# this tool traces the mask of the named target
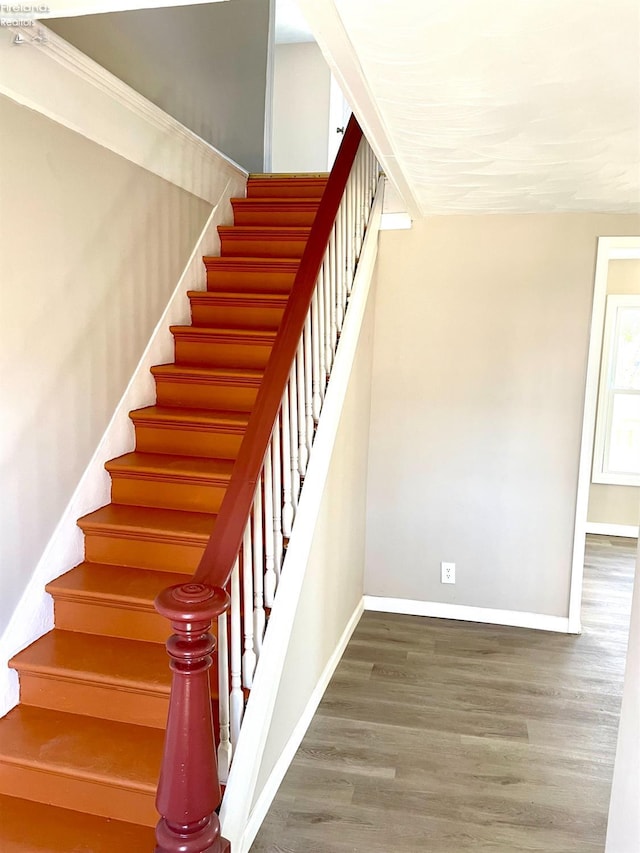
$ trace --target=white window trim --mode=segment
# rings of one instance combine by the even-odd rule
[[[605,462],[608,456],[611,420],[614,394],[610,386],[610,378],[613,366],[613,340],[617,323],[617,312],[620,307],[640,307],[640,295],[620,295],[616,294],[607,296],[603,338],[594,445],[592,475],[592,482],[602,484],[640,486],[640,475],[605,471]],[[626,393],[640,393],[630,391]]]

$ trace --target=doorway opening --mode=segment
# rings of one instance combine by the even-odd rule
[[[594,465],[594,445],[597,424],[599,433],[604,429],[602,397],[606,384],[606,377],[600,375],[605,337],[605,320],[616,304],[610,298],[618,294],[608,291],[612,261],[640,261],[640,236],[634,237],[600,237],[598,243],[591,327],[587,367],[585,398],[577,493],[568,627],[569,633],[581,633],[581,614],[586,536],[588,532],[612,535],[638,535],[637,519],[640,514],[640,487],[618,482],[615,477],[594,477],[594,472],[603,467],[596,456]],[[637,521],[630,524],[600,521],[594,515],[603,504],[621,502],[623,498],[627,504],[631,502],[633,516],[622,521]],[[640,277],[636,284],[627,284],[613,289],[640,293]],[[598,485],[609,489],[617,487],[628,490],[623,494],[598,490]],[[604,448],[608,442],[603,438],[598,443]],[[615,325],[607,320],[608,327]],[[600,412],[598,405],[600,391]],[[629,281],[635,281],[635,275]],[[607,312],[608,296],[610,300]]]

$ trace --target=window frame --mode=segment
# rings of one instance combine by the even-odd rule
[[[620,308],[640,308],[640,295],[632,294],[611,294],[606,297],[606,301],[596,415],[591,482],[601,484],[632,486],[640,486],[640,473],[627,473],[608,470],[608,463],[611,435],[613,404],[617,394],[640,395],[640,390],[617,389],[612,385],[615,373],[617,349],[616,345],[616,335]]]

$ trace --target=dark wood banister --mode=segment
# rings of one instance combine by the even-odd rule
[[[156,599],[156,609],[170,621],[174,632],[167,642],[173,676],[161,775],[156,802],[161,818],[156,829],[157,853],[229,853],[229,842],[220,836],[220,823],[215,811],[221,800],[210,695],[209,672],[217,642],[210,632],[211,623],[229,609],[229,597],[224,590],[229,581],[251,510],[266,453],[311,304],[319,272],[338,210],[362,137],[362,131],[352,115],[320,202],[283,317],[213,531],[193,578],[163,591]]]
[[[194,577],[195,581],[223,588],[227,585],[238,553],[255,494],[255,490],[288,379],[310,307],[318,275],[339,206],[363,134],[354,116],[350,120],[319,205],[282,320],[264,375],[214,528]]]

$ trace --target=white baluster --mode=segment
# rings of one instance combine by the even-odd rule
[[[306,403],[305,396],[305,370],[302,338],[299,343],[294,365],[296,376],[297,400],[297,422],[299,449],[298,456],[298,468],[301,479],[304,477],[308,461],[309,451],[307,445],[306,417],[305,410]]]
[[[306,432],[306,442],[308,458],[307,461],[307,466],[313,442],[315,425],[313,411],[312,370],[312,347],[311,324],[311,307],[307,315],[303,335],[304,365],[305,410]]]
[[[321,367],[321,361],[320,352],[322,348],[321,343],[320,315],[319,306],[320,290],[322,275],[321,269],[312,298],[311,315],[311,362],[312,384],[312,417],[314,425],[318,423],[322,402],[321,389],[320,385]]]
[[[344,199],[339,207],[336,219],[336,267],[337,271],[336,290],[336,324],[338,336],[342,328],[344,315],[343,310],[343,295],[345,272],[345,252],[344,229]]]
[[[220,736],[217,754],[218,760],[218,773],[221,782],[226,783],[231,763],[232,749],[230,738],[230,706],[229,683],[229,654],[227,628],[228,614],[225,612],[218,617],[217,641],[218,655],[218,661],[219,728]]]
[[[354,192],[353,171],[349,177],[345,190],[345,204],[346,212],[345,235],[346,257],[346,277],[345,282],[347,294],[351,292],[351,284],[355,267],[354,225],[354,212],[355,208],[354,203]]]
[[[291,493],[294,515],[297,508],[300,491],[300,474],[298,454],[299,454],[298,441],[298,397],[296,375],[296,365],[294,359],[289,381],[289,413],[290,435],[290,447],[291,455],[290,459],[291,473]]]
[[[232,571],[231,580],[231,652],[230,656],[231,664],[230,724],[231,745],[237,745],[244,710],[244,694],[242,688],[242,632],[239,558],[237,557]]]
[[[349,267],[348,260],[350,237],[348,229],[348,213],[347,198],[344,196],[342,204],[343,210],[342,214],[343,228],[343,259],[342,268],[343,272],[341,294],[341,310],[342,316],[341,327],[344,323],[344,316],[346,312],[348,293],[350,289],[349,272]]]
[[[254,499],[253,514],[253,528],[252,543],[254,598],[254,633],[256,653],[258,659],[261,651],[266,622],[266,616],[264,606],[264,572],[262,510],[262,478],[259,478]]]
[[[331,355],[330,364],[333,365],[333,359],[337,343],[338,333],[336,319],[336,302],[338,262],[336,244],[336,227],[335,223],[330,236],[329,244],[330,254],[330,267],[331,271],[330,284],[330,339]]]
[[[325,303],[324,299],[326,280],[326,273],[327,255],[325,252],[325,257],[321,266],[317,287],[318,311],[318,325],[319,333],[318,337],[319,351],[319,388],[321,401],[324,401],[326,386],[326,376],[327,378],[325,355]]]
[[[253,571],[251,541],[251,519],[249,519],[243,536],[242,557],[243,606],[244,653],[242,662],[243,684],[244,688],[251,688],[257,660],[254,637],[253,594]]]
[[[277,576],[275,570],[274,517],[272,455],[272,440],[267,450],[265,458],[263,477],[264,487],[264,565],[265,569],[264,578],[264,597],[265,605],[270,608],[273,606],[277,582]]]
[[[329,244],[323,263],[324,301],[323,302],[325,353],[325,386],[331,370],[332,362],[331,323],[331,313],[330,306],[331,302],[332,280],[332,253],[331,244]]]
[[[362,237],[364,229],[364,200],[366,179],[365,176],[366,166],[364,149],[361,144],[356,161],[353,176],[355,188],[356,203],[354,214],[355,219],[354,224],[354,239],[357,257],[359,257],[362,243]]]
[[[281,457],[282,469],[283,504],[282,509],[282,530],[284,537],[290,538],[294,516],[291,475],[291,445],[289,400],[291,395],[288,382],[283,398],[281,414],[282,432],[282,453]]]
[[[280,432],[281,416],[279,412],[276,422],[271,442],[271,453],[273,484],[273,521],[274,543],[274,567],[277,579],[279,579],[282,564],[283,546],[282,509],[283,503],[282,480],[282,458]]]

